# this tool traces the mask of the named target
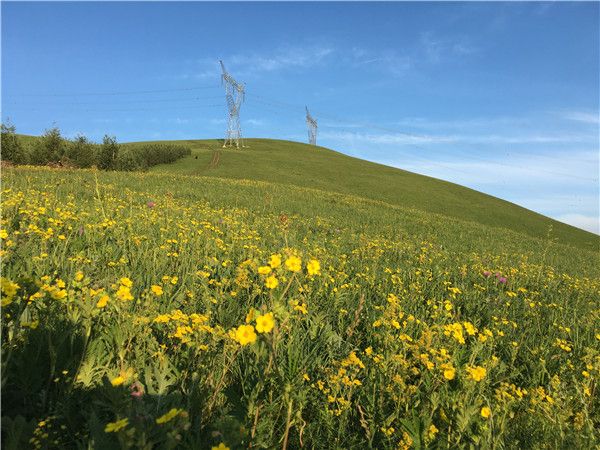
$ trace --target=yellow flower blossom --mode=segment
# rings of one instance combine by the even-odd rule
[[[158,285],[152,285],[151,288],[152,293],[156,296],[160,296],[163,294],[163,290],[162,286]]]
[[[273,313],[268,313],[263,315],[256,317],[256,330],[260,333],[269,333],[273,329],[275,322],[273,317]]]
[[[270,289],[275,289],[278,285],[279,283],[276,277],[272,276],[268,276],[270,277],[266,278],[265,283],[266,287]]]
[[[213,450],[229,450],[231,449],[222,442],[217,446],[214,446],[210,449]]]
[[[256,342],[257,336],[252,325],[241,325],[234,331],[233,335],[234,339],[243,346]]]
[[[2,277],[0,280],[1,290],[4,295],[9,298],[11,298],[15,296],[17,292],[20,287],[18,284],[13,282],[6,278]]]
[[[66,298],[67,296],[68,295],[66,290],[62,289],[53,289],[51,293],[51,298],[52,298],[56,300],[62,300]]]
[[[485,419],[488,419],[491,415],[491,410],[489,407],[485,406],[483,407],[482,407],[480,412],[481,416]]]
[[[285,264],[286,269],[292,272],[299,272],[301,269],[301,260],[299,257],[295,256],[291,256],[286,259]]]
[[[455,377],[456,373],[456,369],[450,364],[446,363],[447,364],[442,364],[441,368],[443,369],[443,375],[445,379],[449,380],[453,380]]]
[[[467,366],[466,369],[469,378],[474,381],[478,382],[484,379],[487,373],[486,369],[484,367],[478,366]]]
[[[124,277],[120,279],[120,284],[123,286],[130,288],[133,286],[133,282],[128,278],[126,277]]]
[[[308,274],[312,276],[314,275],[318,275],[321,273],[320,270],[321,269],[320,264],[317,260],[313,259],[307,263],[307,268]]]
[[[163,424],[169,422],[183,411],[182,409],[172,408],[172,409],[162,416],[156,419],[156,423],[159,424]]]
[[[268,275],[270,272],[271,274],[272,269],[270,266],[262,266],[258,268],[258,273],[262,275]]]
[[[128,425],[129,422],[127,418],[125,418],[114,422],[108,423],[106,426],[104,431],[107,433],[112,432],[116,432],[124,428]]]
[[[281,264],[282,260],[280,255],[278,254],[272,254],[269,260],[269,266],[273,269],[274,269],[278,268]]]
[[[109,300],[109,296],[107,295],[103,295],[98,301],[96,304],[97,309],[98,308],[105,308]]]
[[[118,290],[117,289],[116,295],[120,300],[124,301],[128,301],[133,300],[133,296],[131,294],[129,287],[124,286],[126,285],[121,285]]]
[[[111,382],[112,386],[116,387],[121,385],[125,382],[125,378],[122,376],[120,375],[116,377],[112,379],[111,378]]]

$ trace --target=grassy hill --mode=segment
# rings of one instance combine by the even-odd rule
[[[326,149],[282,141],[250,140],[247,150],[222,150],[218,141],[179,141],[194,148],[192,156],[146,172],[44,167],[3,167],[0,235],[2,266],[2,444],[8,448],[349,448],[457,448],[597,448],[600,412],[594,398],[600,371],[598,319],[600,292],[598,237],[556,222],[507,202],[456,185],[352,158]],[[549,239],[546,227],[555,226]]]
[[[247,139],[245,149],[221,149],[221,141],[207,140],[173,141],[184,143],[192,147],[192,156],[178,160],[175,164],[156,166],[152,171],[235,179],[247,179],[286,184],[354,195],[395,205],[443,215],[488,226],[504,228],[539,238],[554,237],[561,243],[584,249],[599,250],[600,238],[593,234],[551,219],[509,202],[448,182],[347,156],[325,148],[287,141],[264,139]]]

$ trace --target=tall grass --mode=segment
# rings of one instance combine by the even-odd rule
[[[597,252],[582,250],[508,231],[357,197],[271,183],[166,175],[29,168],[3,170],[2,247],[2,413],[3,443],[8,448],[277,448],[592,448],[598,444],[599,408],[595,395],[600,366],[599,298]]]

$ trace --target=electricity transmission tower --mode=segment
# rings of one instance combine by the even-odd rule
[[[220,61],[222,71],[221,82],[225,84],[226,100],[229,112],[227,133],[224,142],[223,148],[235,145],[238,149],[240,145],[244,148],[241,132],[239,113],[242,103],[245,97],[245,89],[244,85],[239,83],[229,74],[228,74],[222,61]]]
[[[306,121],[308,128],[308,130],[309,144],[314,145],[316,145],[317,129],[317,122],[310,114],[307,107],[306,108]]]

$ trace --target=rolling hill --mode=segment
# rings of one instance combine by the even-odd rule
[[[325,149],[284,141],[250,140],[247,150],[221,149],[219,141],[175,141],[194,149],[190,156],[149,171],[108,171],[50,166],[4,166],[2,172],[1,254],[2,258],[3,446],[49,448],[400,448],[541,448],[595,448],[599,413],[591,400],[600,368],[597,325],[600,276],[598,236],[556,222],[508,202],[449,183],[356,159]]]
[[[266,139],[247,139],[245,149],[222,149],[220,140],[207,140],[169,141],[185,144],[192,148],[192,156],[181,159],[174,164],[155,166],[151,171],[234,179],[247,179],[292,185],[357,196],[394,205],[447,216],[488,226],[503,228],[545,240],[549,235],[560,243],[583,249],[599,250],[600,238],[593,234],[554,220],[509,202],[448,182],[351,157],[329,149],[295,142]]]

